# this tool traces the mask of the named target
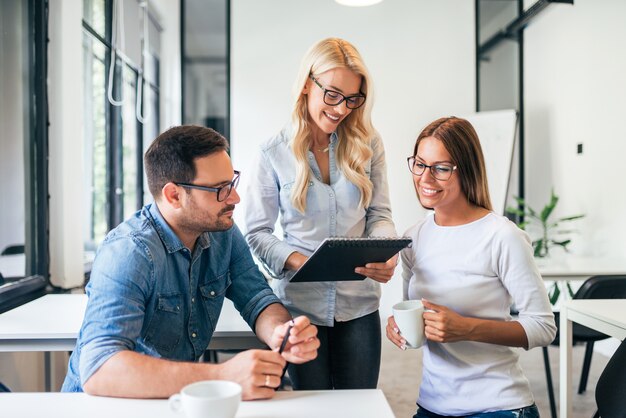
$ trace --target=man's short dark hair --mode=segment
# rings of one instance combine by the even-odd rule
[[[192,125],[184,125],[171,128],[159,135],[152,143],[144,155],[144,162],[148,185],[151,193],[155,199],[158,199],[165,184],[172,182],[191,183],[196,175],[195,160],[220,151],[228,151],[228,142],[222,135],[210,128]]]

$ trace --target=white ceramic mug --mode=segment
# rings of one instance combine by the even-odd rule
[[[394,319],[402,336],[407,342],[406,344],[407,348],[417,348],[422,346],[425,342],[424,325],[423,315],[424,311],[424,306],[420,300],[407,300],[396,304],[392,307]]]
[[[234,418],[241,400],[242,387],[235,382],[216,380],[211,381],[201,381],[187,385],[183,388],[179,394],[172,395],[169,399],[169,405],[171,409],[177,412],[183,412],[187,418]]]

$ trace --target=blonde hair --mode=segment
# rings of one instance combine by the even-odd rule
[[[337,165],[349,181],[359,189],[361,196],[359,204],[366,208],[371,201],[373,184],[365,172],[366,162],[371,159],[373,153],[370,144],[372,137],[377,134],[371,122],[372,100],[372,85],[369,73],[359,53],[353,45],[346,41],[338,38],[327,38],[313,45],[303,58],[293,91],[295,101],[292,116],[293,137],[291,145],[296,161],[296,177],[291,199],[293,206],[303,214],[306,209],[306,199],[311,173],[308,163],[308,154],[312,132],[307,106],[307,96],[302,92],[310,75],[316,76],[327,71],[337,68],[347,68],[362,78],[361,90],[367,97],[364,105],[352,111],[338,126],[337,133],[339,139],[336,153]]]

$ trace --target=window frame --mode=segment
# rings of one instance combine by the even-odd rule
[[[124,221],[124,151],[123,122],[122,107],[113,105],[107,100],[105,105],[106,191],[106,230],[109,231]],[[108,88],[112,46],[111,42],[113,26],[113,1],[105,0],[105,33],[103,38],[92,25],[83,18],[82,23],[84,34],[91,37],[91,42],[99,42],[105,49],[105,89]],[[134,210],[139,210],[144,204],[144,186],[143,153],[145,141],[144,134],[144,123],[137,119],[134,142],[136,155],[134,161],[136,165],[135,188],[134,192],[136,196]],[[124,81],[123,73],[127,70],[131,71],[134,77],[135,95],[137,91],[137,85],[141,71],[130,59],[120,54],[116,54],[116,62],[114,66],[113,85],[112,97],[120,97]],[[145,107],[146,89],[150,89],[156,97],[157,107],[160,108],[160,84],[158,66],[160,59],[149,51],[150,56],[155,58],[157,65],[157,77],[155,81],[149,81],[142,77],[142,112]],[[160,122],[158,112],[154,117],[158,132]],[[93,229],[88,234],[93,236]]]

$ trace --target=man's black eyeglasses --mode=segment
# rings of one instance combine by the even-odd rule
[[[325,104],[332,106],[336,106],[340,104],[345,101],[346,103],[346,107],[350,109],[356,109],[360,107],[364,104],[366,99],[366,95],[362,93],[356,95],[348,96],[343,95],[342,93],[324,88],[312,74],[309,76],[314,83],[324,91],[323,100]]]
[[[223,186],[219,187],[213,187],[203,186],[187,183],[173,182],[177,185],[183,187],[197,189],[205,191],[217,193],[217,201],[221,202],[227,199],[231,193],[238,185],[240,176],[240,172],[235,170],[234,172],[235,174],[233,180],[229,183]]]

